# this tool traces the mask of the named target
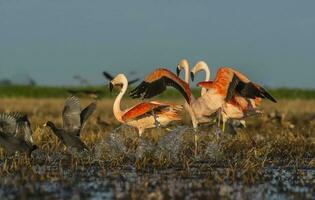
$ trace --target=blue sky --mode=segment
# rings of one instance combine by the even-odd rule
[[[73,75],[80,75],[89,80],[91,84],[101,84],[105,82],[101,74],[102,70],[106,69],[114,74],[136,71],[139,77],[143,77],[152,70],[160,66],[168,67],[174,71],[177,63],[181,58],[187,58],[192,65],[199,60],[205,60],[211,68],[212,76],[220,65],[232,66],[240,70],[253,80],[264,85],[275,87],[292,87],[315,88],[314,76],[315,72],[315,1],[310,0],[298,1],[294,0],[260,1],[210,1],[202,0],[198,1],[184,0],[179,1],[171,0],[135,0],[131,1],[111,0],[53,0],[1,0],[0,5],[0,78],[13,78],[31,76],[40,84],[47,85],[77,85],[77,81],[73,79]]]

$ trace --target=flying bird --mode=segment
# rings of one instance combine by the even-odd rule
[[[105,71],[103,71],[103,75],[106,79],[110,81],[114,79],[114,77],[112,75]],[[128,81],[128,85],[134,84],[135,83],[139,81],[141,79],[137,78],[135,79],[134,79],[130,81]]]
[[[74,75],[73,78],[74,79],[80,82],[81,85],[85,85],[86,86],[90,85],[88,80],[79,75]]]
[[[26,114],[18,113],[12,113],[8,114],[4,113],[0,113],[0,144],[9,154],[13,154],[16,152],[24,152],[28,154],[30,156],[33,150],[34,151],[38,147],[33,143],[32,132],[30,125],[30,123]]]
[[[87,96],[93,99],[96,99],[105,92],[102,91],[100,90],[90,90],[86,89],[80,90],[69,89],[66,91],[70,94],[74,96],[83,95]]]
[[[180,112],[182,109],[182,107],[178,105],[159,102],[155,101],[147,102],[143,102],[136,105],[130,108],[125,110],[121,110],[121,101],[124,94],[125,94],[128,87],[128,80],[124,74],[118,74],[110,83],[110,92],[115,85],[121,89],[113,104],[113,112],[115,117],[120,123],[129,125],[138,129],[139,136],[141,136],[145,130],[145,129],[152,128],[159,126],[165,126],[171,122],[181,120]]]
[[[94,102],[90,104],[85,108],[81,110],[79,99],[75,96],[71,96],[66,100],[64,108],[62,114],[63,124],[63,128],[57,128],[53,122],[49,121],[43,126],[50,128],[53,132],[63,143],[66,147],[77,152],[81,152],[89,149],[84,144],[80,139],[80,135],[88,119],[93,113],[96,107],[96,103]]]

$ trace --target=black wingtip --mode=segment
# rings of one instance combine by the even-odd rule
[[[145,83],[144,81],[142,82],[135,88],[131,91],[130,90],[129,96],[134,99],[139,98],[143,95],[142,94],[145,90],[147,83]]]
[[[114,78],[112,75],[105,71],[103,71],[103,76],[110,81]]]
[[[271,96],[272,95],[268,93],[265,89],[261,87],[262,88],[260,88],[265,98],[266,98],[275,103],[277,103],[277,102],[275,98]]]
[[[277,101],[278,100],[274,99],[270,94],[267,98],[272,101],[272,102],[277,103]]]

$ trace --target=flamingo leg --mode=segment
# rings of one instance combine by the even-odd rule
[[[156,128],[160,127],[160,122],[159,124],[158,118],[154,111],[152,109],[152,114],[154,118]]]
[[[220,127],[221,115],[221,107],[218,111],[218,127]]]
[[[226,132],[225,131],[226,123],[228,120],[228,118],[225,113],[222,112],[222,133]]]
[[[197,132],[197,128],[194,128],[194,148],[195,146],[194,151],[194,155],[196,156],[198,152],[198,140],[199,138]]]
[[[141,137],[144,131],[144,129],[140,127],[138,130],[138,134],[140,138]]]
[[[222,131],[224,134],[225,128],[226,120],[223,120]]]
[[[242,124],[245,129],[246,127],[246,121],[244,120],[240,120],[241,126]]]
[[[197,134],[194,134],[195,150],[194,152],[195,156],[198,154],[198,139],[199,139]]]

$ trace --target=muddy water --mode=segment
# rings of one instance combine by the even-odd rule
[[[227,197],[233,199],[313,199],[315,196],[314,179],[315,181],[315,170],[300,169],[297,173],[294,169],[277,168],[265,168],[264,173],[265,181],[263,182],[250,185],[239,182],[230,183],[226,182],[219,183],[212,181],[214,174],[225,172],[221,168],[202,171],[198,168],[192,168],[188,171],[179,169],[167,169],[155,171],[138,171],[129,165],[119,170],[104,170],[97,166],[91,166],[82,170],[75,170],[51,168],[46,168],[42,166],[34,166],[34,170],[37,173],[55,174],[51,180],[38,180],[28,177],[26,183],[21,174],[12,175],[1,178],[1,186],[0,191],[1,199],[30,198],[41,198],[44,194],[46,198],[69,199],[122,199],[134,197],[134,198],[153,199],[193,199]]]

